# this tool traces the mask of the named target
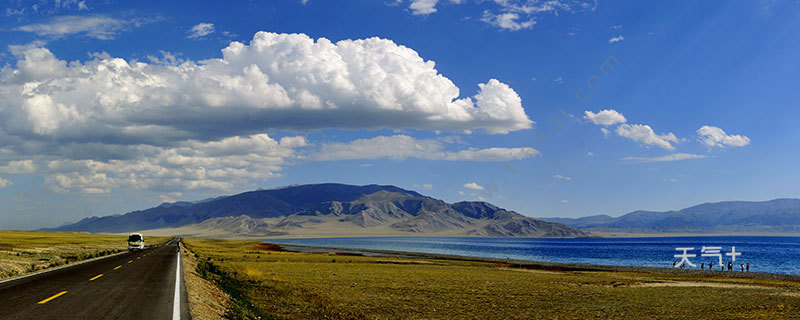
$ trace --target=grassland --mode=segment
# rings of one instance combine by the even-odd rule
[[[0,231],[0,280],[25,274],[45,269],[127,250],[127,236],[64,232],[18,231]],[[163,244],[171,238],[166,237],[149,237],[145,234],[146,245]]]
[[[184,243],[198,261],[196,272],[206,279],[213,281],[231,297],[226,317],[237,319],[411,319],[587,319],[643,319],[647,318],[690,319],[779,319],[800,317],[800,282],[788,280],[741,278],[713,275],[594,271],[572,271],[564,272],[517,268],[502,263],[419,258],[370,257],[350,255],[285,252],[276,246],[250,241],[184,238]]]

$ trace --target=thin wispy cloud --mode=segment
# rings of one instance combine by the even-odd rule
[[[417,139],[407,135],[395,135],[393,136],[382,136],[366,139],[360,139],[349,142],[339,142],[323,144],[318,152],[310,156],[312,160],[324,161],[366,159],[379,159],[383,158],[399,160],[410,158],[433,160],[458,161],[492,162],[518,160],[529,158],[539,155],[538,151],[530,147],[508,148],[496,148],[452,150],[447,150],[445,145],[442,141],[434,139]]]
[[[20,16],[24,15],[26,8],[18,9],[6,8],[5,12],[5,16],[8,17],[16,16]]]
[[[537,24],[537,20],[546,15],[556,16],[563,13],[575,13],[595,10],[598,3],[594,0],[582,0],[570,1],[558,0],[546,1],[510,0],[478,1],[474,2],[461,0],[409,0],[408,5],[408,10],[412,15],[421,16],[426,16],[436,13],[443,4],[452,5],[475,5],[484,8],[479,20],[490,25],[506,31],[516,31],[530,29]],[[404,0],[391,1],[386,4],[395,7],[405,2]]]
[[[411,186],[414,188],[422,188],[424,190],[431,190],[433,189],[433,185],[431,184],[423,184],[421,185],[415,184]]]
[[[533,18],[526,19],[519,14],[514,12],[508,12],[496,14],[489,11],[484,11],[481,21],[485,22],[505,30],[516,31],[523,29],[528,29],[537,23]]]
[[[13,30],[33,33],[39,36],[50,38],[61,38],[74,35],[81,36],[103,40],[111,40],[119,33],[146,22],[143,20],[123,20],[101,15],[95,15],[93,16],[62,16],[56,17],[46,22],[26,25],[15,28]]]
[[[685,160],[692,159],[700,159],[708,157],[703,155],[684,153],[675,153],[667,155],[658,157],[629,157],[623,158],[623,160],[637,162],[665,162]]]
[[[620,35],[620,36],[610,38],[608,41],[609,44],[614,43],[620,42],[624,40],[624,36]]]
[[[214,24],[210,23],[200,23],[193,26],[187,33],[187,38],[194,39],[202,38],[215,32]]]
[[[553,176],[553,178],[568,181],[572,181],[572,178],[568,176],[564,176],[559,174],[557,174]]]

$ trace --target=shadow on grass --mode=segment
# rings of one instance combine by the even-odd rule
[[[249,281],[243,281],[233,277],[213,263],[209,261],[198,260],[197,267],[197,271],[202,278],[213,282],[226,293],[231,297],[230,306],[223,316],[227,319],[282,319],[282,318],[270,315],[264,314],[254,305],[248,295],[249,290],[257,289],[257,285],[255,285]]]

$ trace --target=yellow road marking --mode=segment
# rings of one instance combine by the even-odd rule
[[[115,267],[113,270],[116,270],[121,268],[121,264],[120,266]]]
[[[128,263],[132,263],[133,261],[134,260],[129,260]]]
[[[56,294],[48,298],[38,302],[38,304],[44,304],[63,295],[67,293],[67,291],[63,291],[61,292]]]
[[[96,276],[91,278],[91,279],[88,280],[91,281],[92,281],[97,279],[103,276],[103,274],[100,274]]]

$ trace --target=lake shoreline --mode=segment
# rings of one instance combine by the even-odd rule
[[[800,237],[800,233],[764,233],[754,232],[750,233],[746,232],[736,233],[737,232],[715,233],[637,233],[615,232],[590,232],[593,237],[602,238],[639,238],[684,237],[710,237],[733,236],[747,236],[770,237]]]
[[[527,269],[551,271],[595,271],[618,272],[635,272],[669,274],[675,274],[719,276],[734,278],[769,279],[800,281],[800,275],[792,274],[757,272],[725,271],[719,271],[688,269],[681,269],[666,267],[626,266],[604,265],[539,261],[531,260],[511,259],[428,253],[371,249],[359,249],[275,243],[261,240],[263,242],[276,245],[287,251],[310,253],[329,253],[408,258],[420,258],[465,261],[486,262],[507,264],[511,267]]]

